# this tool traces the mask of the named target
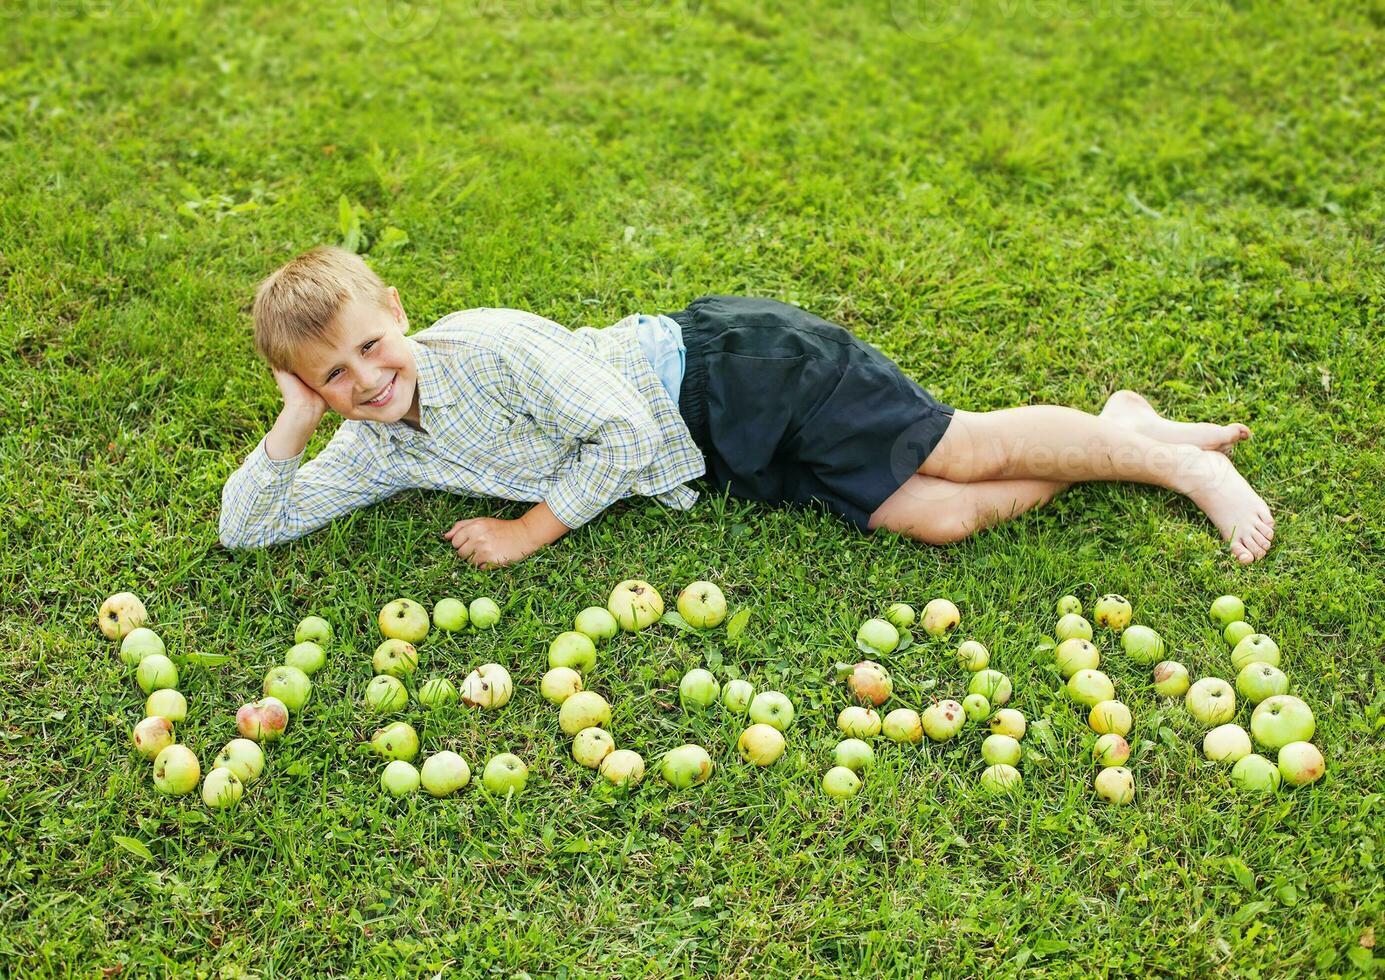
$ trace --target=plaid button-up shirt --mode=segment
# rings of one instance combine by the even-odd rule
[[[615,501],[632,494],[651,496],[679,511],[693,506],[698,494],[684,483],[704,474],[705,463],[678,410],[638,343],[635,314],[606,329],[580,328],[573,332],[541,316],[514,309],[482,308],[454,312],[407,339],[417,365],[421,432],[406,424],[344,420],[326,447],[313,460],[269,458],[263,440],[224,485],[219,536],[225,547],[260,547],[299,537],[341,515],[410,488],[439,489],[458,494],[547,503],[557,518],[571,529],[583,525]]]

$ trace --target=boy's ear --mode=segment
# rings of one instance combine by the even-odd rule
[[[399,295],[397,288],[389,285],[388,290],[390,311],[401,328],[407,331],[408,321],[407,315],[402,305],[402,301]]]

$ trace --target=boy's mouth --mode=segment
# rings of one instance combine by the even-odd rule
[[[391,400],[397,380],[397,373],[388,383],[384,389],[374,398],[368,401],[361,403],[365,406],[374,407],[382,407]]]

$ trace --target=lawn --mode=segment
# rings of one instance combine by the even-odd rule
[[[0,17],[0,863],[0,973],[13,976],[586,975],[1363,975],[1377,970],[1376,933],[1385,934],[1385,695],[1380,694],[1385,553],[1385,7],[1380,3],[1053,2],[733,3],[726,0],[470,0],[405,16],[380,0],[208,4],[155,0],[21,0]],[[1176,418],[1247,421],[1255,432],[1235,460],[1276,511],[1279,537],[1267,561],[1239,568],[1192,505],[1144,487],[1085,485],[1013,524],[946,550],[856,534],[829,517],[706,498],[687,516],[631,501],[514,568],[483,573],[458,560],[439,533],[462,515],[519,515],[522,506],[411,492],[294,543],[261,552],[226,552],[216,541],[220,488],[274,418],[278,392],[250,349],[248,303],[257,279],[300,249],[348,238],[401,293],[415,329],[458,307],[519,306],[575,327],[679,308],[705,292],[772,295],[836,320],[882,348],[945,402],[976,410],[1052,401],[1095,411],[1117,387],[1135,387]],[[1294,689],[1314,708],[1329,772],[1316,786],[1245,796],[1199,752],[1200,727],[1099,633],[1110,673],[1134,714],[1135,803],[1117,810],[1093,799],[1088,730],[1036,642],[1052,629],[1058,596],[1123,592],[1195,675],[1230,676],[1229,657],[1205,610],[1224,591],[1244,596],[1253,623],[1279,640]],[[821,793],[855,627],[893,600],[957,602],[964,635],[985,642],[1031,722],[1018,797],[983,795],[978,727],[943,745],[877,746],[878,763],[858,797],[839,805]],[[235,811],[160,796],[128,740],[144,699],[94,620],[101,599],[125,588],[141,595],[180,669],[192,712],[178,735],[208,763],[307,613],[324,615],[339,634],[311,701]],[[398,597],[494,596],[505,609],[499,628],[425,641],[425,671],[460,678],[487,659],[509,664],[519,691],[502,712],[407,711],[429,751],[454,747],[477,768],[494,752],[516,751],[532,770],[521,797],[384,798],[363,701],[379,606]],[[571,761],[553,709],[537,695],[547,641],[629,576],[649,579],[671,601],[689,580],[712,578],[751,619],[740,636],[649,630],[606,646],[587,684],[611,698],[615,740],[649,758],[690,739],[710,748],[718,768],[700,789],[612,791]],[[675,685],[696,664],[790,694],[799,712],[781,762],[752,771],[733,752],[740,726],[723,711],[683,714]],[[965,691],[952,639],[889,656],[899,706]]]

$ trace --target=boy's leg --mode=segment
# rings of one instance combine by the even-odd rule
[[[925,543],[939,545],[957,542],[979,531],[1011,519],[1050,500],[1067,487],[1068,483],[1040,480],[1001,480],[959,484],[933,477],[914,474],[871,515],[870,529],[883,528],[907,535]]]

